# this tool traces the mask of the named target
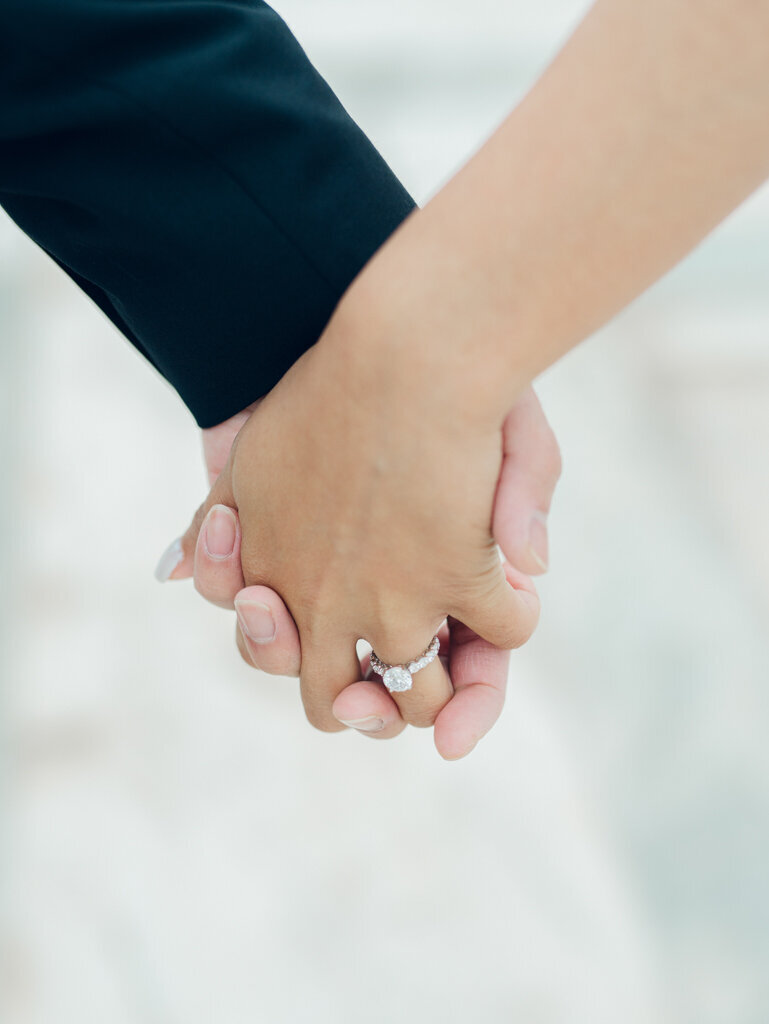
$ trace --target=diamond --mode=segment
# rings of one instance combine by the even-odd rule
[[[399,666],[389,668],[384,674],[383,681],[385,685],[390,692],[402,692],[411,689],[412,685],[412,679],[411,674],[406,667]]]

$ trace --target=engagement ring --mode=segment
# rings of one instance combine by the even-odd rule
[[[392,666],[385,663],[372,651],[370,657],[370,664],[372,669],[381,676],[385,686],[391,692],[403,692],[411,689],[413,682],[412,675],[434,661],[438,654],[440,646],[440,638],[436,635],[424,652],[415,659],[405,664]]]

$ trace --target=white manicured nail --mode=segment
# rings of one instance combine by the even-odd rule
[[[384,721],[380,718],[376,716],[371,716],[357,720],[343,720],[339,719],[340,723],[356,730],[369,733],[381,731],[384,727]]]
[[[183,559],[184,555],[181,538],[177,538],[163,553],[155,569],[155,578],[161,582],[166,582]]]

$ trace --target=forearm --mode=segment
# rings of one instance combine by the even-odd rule
[[[445,385],[452,391],[450,377],[461,378],[463,392],[484,395],[484,406],[500,418],[527,382],[611,317],[671,267],[769,175],[769,2],[759,0],[599,0],[538,84],[485,145],[424,210],[411,216],[355,283],[350,299],[378,310],[374,319],[390,345],[408,345],[414,373],[433,373],[437,346]]]

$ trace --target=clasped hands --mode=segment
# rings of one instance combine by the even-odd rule
[[[435,746],[445,759],[463,758],[493,725],[503,706],[510,650],[528,641],[538,621],[539,601],[531,576],[547,568],[546,517],[561,465],[558,447],[533,390],[527,388],[503,420],[459,414],[465,402],[450,374],[434,373],[428,382],[423,379],[424,352],[416,359],[359,341],[364,315],[345,312],[344,300],[321,338],[262,400],[202,436],[211,490],[161,575],[176,579],[194,575],[197,590],[211,602],[237,611],[236,643],[245,661],[268,673],[298,676],[308,721],[324,732],[350,727],[376,738],[392,738],[409,725],[434,728]],[[405,663],[423,650],[437,631],[441,639],[441,657],[415,675],[412,690],[390,694],[356,654],[356,641],[366,639],[385,663]]]

